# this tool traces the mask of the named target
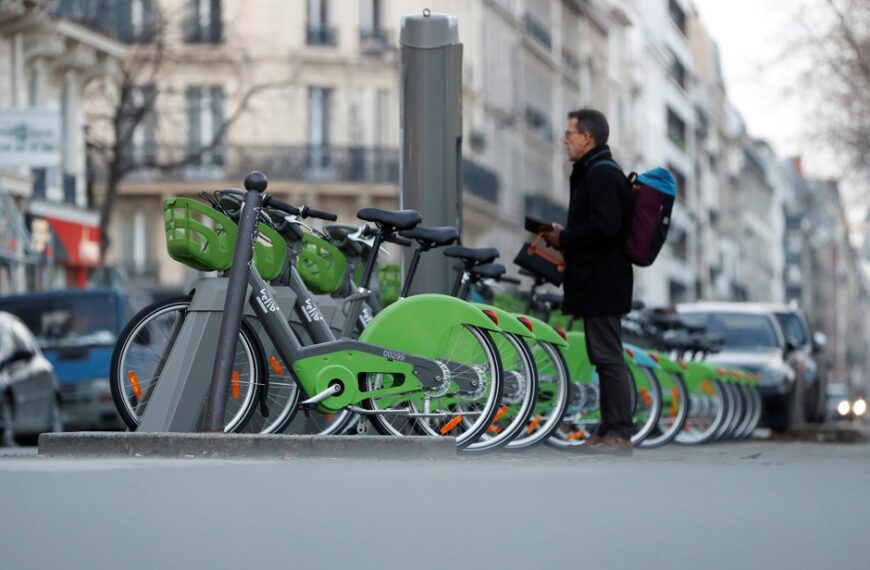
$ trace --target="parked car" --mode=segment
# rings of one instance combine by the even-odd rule
[[[77,429],[120,429],[124,427],[113,403],[108,378],[111,355],[117,335],[129,318],[148,303],[148,296],[112,289],[67,290],[11,296],[0,298],[0,310],[12,313],[21,319],[34,334],[45,356],[51,363],[60,383],[65,427]]]
[[[833,383],[828,385],[826,393],[826,418],[831,421],[856,420],[862,420],[866,415],[868,410],[867,401],[860,395],[857,396],[851,392],[848,385],[843,383]]]
[[[21,321],[9,313],[0,312],[0,446],[10,446],[15,444],[17,438],[34,435],[49,431],[62,431],[63,427],[61,411],[60,387],[51,364],[42,354],[35,338]]]
[[[806,405],[804,401],[805,371],[792,368],[793,352],[799,348],[791,341],[787,341],[775,314],[769,305],[750,303],[695,303],[677,306],[677,310],[686,322],[706,327],[707,331],[722,336],[724,343],[721,352],[709,356],[708,362],[741,367],[760,375],[759,391],[764,405],[762,424],[778,431],[786,431],[793,425],[803,421]]]
[[[783,333],[786,344],[790,348],[787,360],[802,381],[803,418],[812,422],[821,422],[825,421],[826,403],[826,377],[815,359],[826,343],[825,335],[818,333],[811,335],[803,314],[797,306],[770,305]]]

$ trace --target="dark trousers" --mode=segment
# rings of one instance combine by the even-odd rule
[[[590,360],[595,366],[599,376],[601,417],[602,421],[597,431],[598,435],[614,435],[622,437],[630,437],[634,430],[633,421],[634,389],[627,366],[624,359],[621,337],[621,316],[584,316],[585,339],[587,350]]]

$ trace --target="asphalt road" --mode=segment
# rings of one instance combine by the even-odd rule
[[[750,442],[694,448],[676,447],[636,452],[632,458],[602,458],[538,451],[522,455],[439,461],[316,459],[285,461],[150,460],[67,460],[38,458],[28,449],[0,454],[0,567],[4,570],[63,568],[113,569],[216,568],[431,568],[444,569],[501,568],[830,569],[870,568],[867,530],[870,519],[870,445]]]

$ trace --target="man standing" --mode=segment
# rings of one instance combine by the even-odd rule
[[[633,390],[628,369],[624,360],[621,336],[621,316],[630,312],[633,286],[632,264],[624,253],[624,242],[631,216],[631,187],[622,170],[614,163],[608,146],[609,128],[606,118],[601,112],[589,108],[568,113],[568,127],[563,136],[568,159],[574,164],[570,179],[570,202],[566,227],[557,224],[544,236],[548,243],[564,253],[565,263],[563,312],[583,319],[587,352],[599,375],[601,422],[596,434],[590,436],[587,446],[590,450],[605,453],[631,453]]]

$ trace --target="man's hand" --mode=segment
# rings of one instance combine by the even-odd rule
[[[555,249],[560,249],[559,241],[562,230],[564,229],[563,226],[557,223],[553,223],[551,229],[547,232],[543,234],[543,236],[547,244]]]

